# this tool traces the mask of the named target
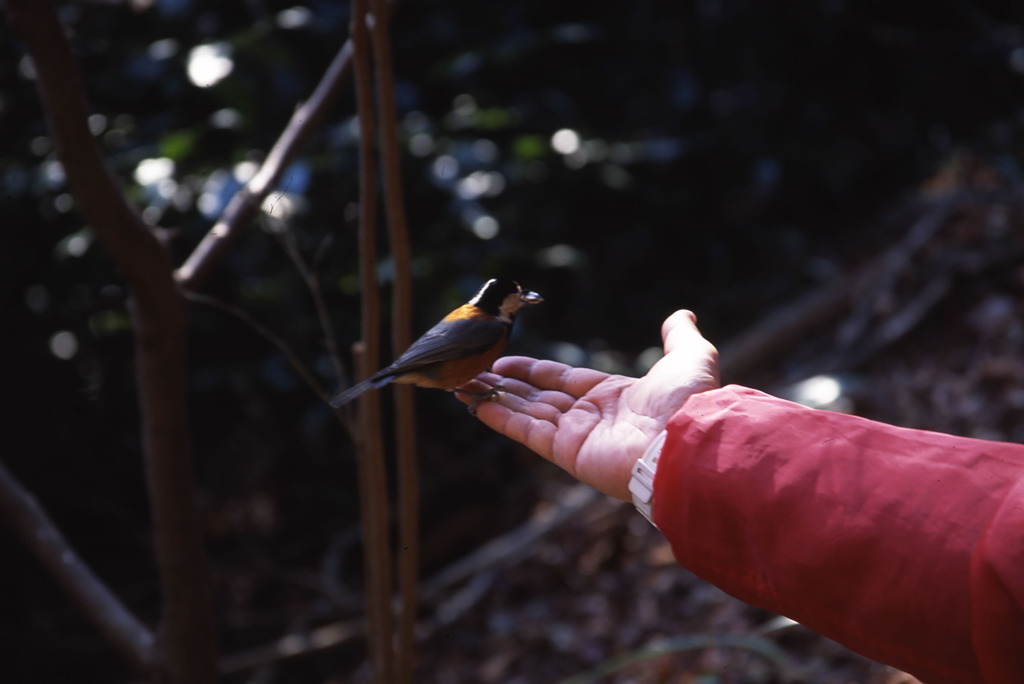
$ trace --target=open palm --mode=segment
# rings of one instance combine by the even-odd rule
[[[491,386],[499,384],[507,390],[492,401],[480,403],[477,416],[489,427],[521,443],[589,485],[609,495],[628,500],[628,483],[632,466],[690,395],[719,386],[717,353],[712,344],[700,336],[693,313],[681,309],[670,316],[662,326],[665,356],[641,379],[524,357],[506,357],[496,362],[492,373],[481,374],[477,380]]]

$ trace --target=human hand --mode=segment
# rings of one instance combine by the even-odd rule
[[[628,488],[631,468],[690,395],[719,387],[717,350],[698,331],[694,313],[682,309],[669,316],[661,326],[665,355],[640,379],[524,357],[499,358],[491,372],[479,375],[476,381],[491,386],[500,384],[506,390],[490,401],[480,402],[476,415],[489,427],[519,442],[587,484],[618,499],[630,500]]]

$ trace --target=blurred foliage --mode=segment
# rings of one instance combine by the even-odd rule
[[[726,0],[621,3],[402,1],[394,22],[405,188],[413,239],[419,331],[495,275],[509,275],[546,296],[546,304],[525,314],[511,350],[627,370],[641,351],[657,344],[660,321],[676,307],[694,308],[712,339],[723,343],[767,309],[818,284],[856,259],[873,215],[909,191],[958,147],[984,151],[1015,178],[1023,151],[1024,6],[1013,2],[935,2],[925,11],[906,3],[807,0],[782,4]],[[117,562],[109,540],[133,540],[144,514],[126,292],[104,251],[75,209],[45,126],[22,45],[5,25],[0,31],[0,270],[2,370],[9,405],[0,421],[3,453],[110,581],[146,612],[152,583],[136,579],[149,561]],[[78,51],[95,113],[89,121],[111,165],[148,223],[161,227],[179,260],[190,252],[232,195],[251,174],[347,35],[348,4],[336,2],[157,0],[152,3],[63,2],[60,10]],[[316,563],[326,539],[352,521],[356,507],[345,437],[272,347],[219,310],[193,309],[191,397],[198,458],[212,535],[233,533],[279,542],[266,553],[288,566]],[[309,257],[331,236],[321,271],[341,342],[345,347],[359,338],[356,265],[357,129],[349,93],[270,199],[275,217],[286,219]],[[243,239],[207,290],[243,307],[289,340],[329,386],[335,385],[307,291],[270,231],[256,227]],[[446,428],[429,431],[423,459],[439,471],[503,448],[441,394],[423,394],[424,424],[441,415]],[[71,620],[26,562],[0,570],[0,578],[39,586],[9,599],[10,614],[32,620]],[[493,462],[470,467],[475,496],[489,502],[522,464]],[[14,623],[3,621],[0,635],[13,638]]]

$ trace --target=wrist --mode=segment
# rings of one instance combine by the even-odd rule
[[[635,507],[651,524],[657,527],[652,518],[654,487],[654,480],[658,461],[668,433],[663,430],[650,444],[643,455],[632,467],[629,489]]]

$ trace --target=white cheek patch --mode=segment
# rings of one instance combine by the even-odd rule
[[[516,294],[508,295],[502,303],[500,310],[500,318],[504,321],[510,323],[514,315],[523,305],[520,294]]]

